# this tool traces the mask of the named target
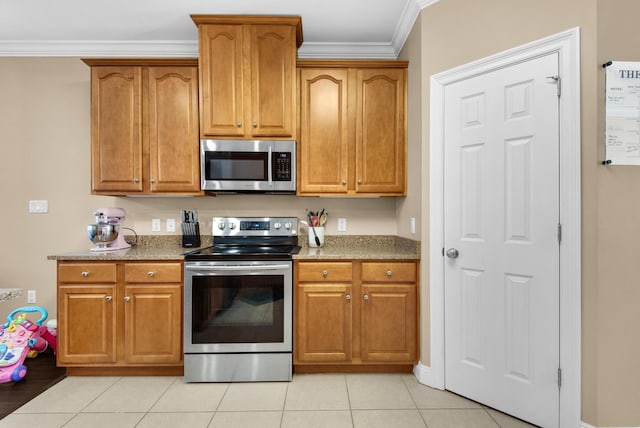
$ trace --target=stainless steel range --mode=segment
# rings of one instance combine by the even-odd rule
[[[185,254],[184,315],[184,377],[186,382],[279,381],[290,381],[292,377],[292,333],[293,255],[298,253],[298,218],[217,217],[212,220],[213,247]]]

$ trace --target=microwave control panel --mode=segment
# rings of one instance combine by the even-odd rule
[[[272,176],[273,181],[291,181],[292,177],[291,169],[292,161],[292,152],[272,152],[273,178]]]

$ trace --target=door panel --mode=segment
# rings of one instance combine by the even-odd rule
[[[445,381],[447,389],[541,426],[550,427],[559,426],[559,390],[557,384],[557,372],[559,365],[559,245],[557,235],[559,216],[559,176],[558,97],[554,80],[547,77],[558,75],[558,54],[551,54],[449,85],[445,90],[445,224],[444,239],[446,248],[458,249],[458,258],[445,257]]]

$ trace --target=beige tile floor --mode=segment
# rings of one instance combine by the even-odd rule
[[[451,393],[430,388],[418,383],[415,377],[409,374],[315,374],[311,375],[295,375],[292,382],[246,383],[200,383],[184,384],[182,377],[68,377],[0,421],[0,427],[128,428],[171,427],[272,428],[360,427],[373,428],[429,427],[525,428],[530,425]]]

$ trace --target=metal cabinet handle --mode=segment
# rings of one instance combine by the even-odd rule
[[[390,270],[387,270],[386,274],[389,278],[390,277],[392,276],[392,271],[389,269]]]
[[[155,183],[155,179],[151,178],[150,181],[151,184],[154,184]]]
[[[155,274],[155,272],[151,271],[150,270],[147,274],[148,277],[153,277]]]
[[[351,300],[352,296],[349,294],[348,293],[345,297],[346,300],[349,301]]]
[[[257,128],[257,122],[253,122],[253,124],[252,122],[253,128]]]
[[[112,296],[106,296],[105,299],[107,302],[111,302],[112,300]]]
[[[89,273],[90,272],[84,271],[81,273],[82,278],[83,277],[88,277]]]
[[[242,122],[237,122],[236,125],[238,128],[242,127]]]
[[[140,179],[139,181],[139,178],[134,178],[134,183],[139,183]]]
[[[342,180],[341,184],[344,185],[346,185],[346,180]]]
[[[363,297],[363,298],[365,301],[369,300],[369,298],[368,294],[365,294]]]
[[[358,184],[362,184],[363,180],[362,182],[362,179],[358,179],[357,183],[358,181]]]
[[[129,302],[130,301],[130,297],[129,296],[125,296],[124,299],[125,302]]]
[[[325,279],[328,275],[328,270],[323,270],[322,273],[323,277],[325,277]]]

